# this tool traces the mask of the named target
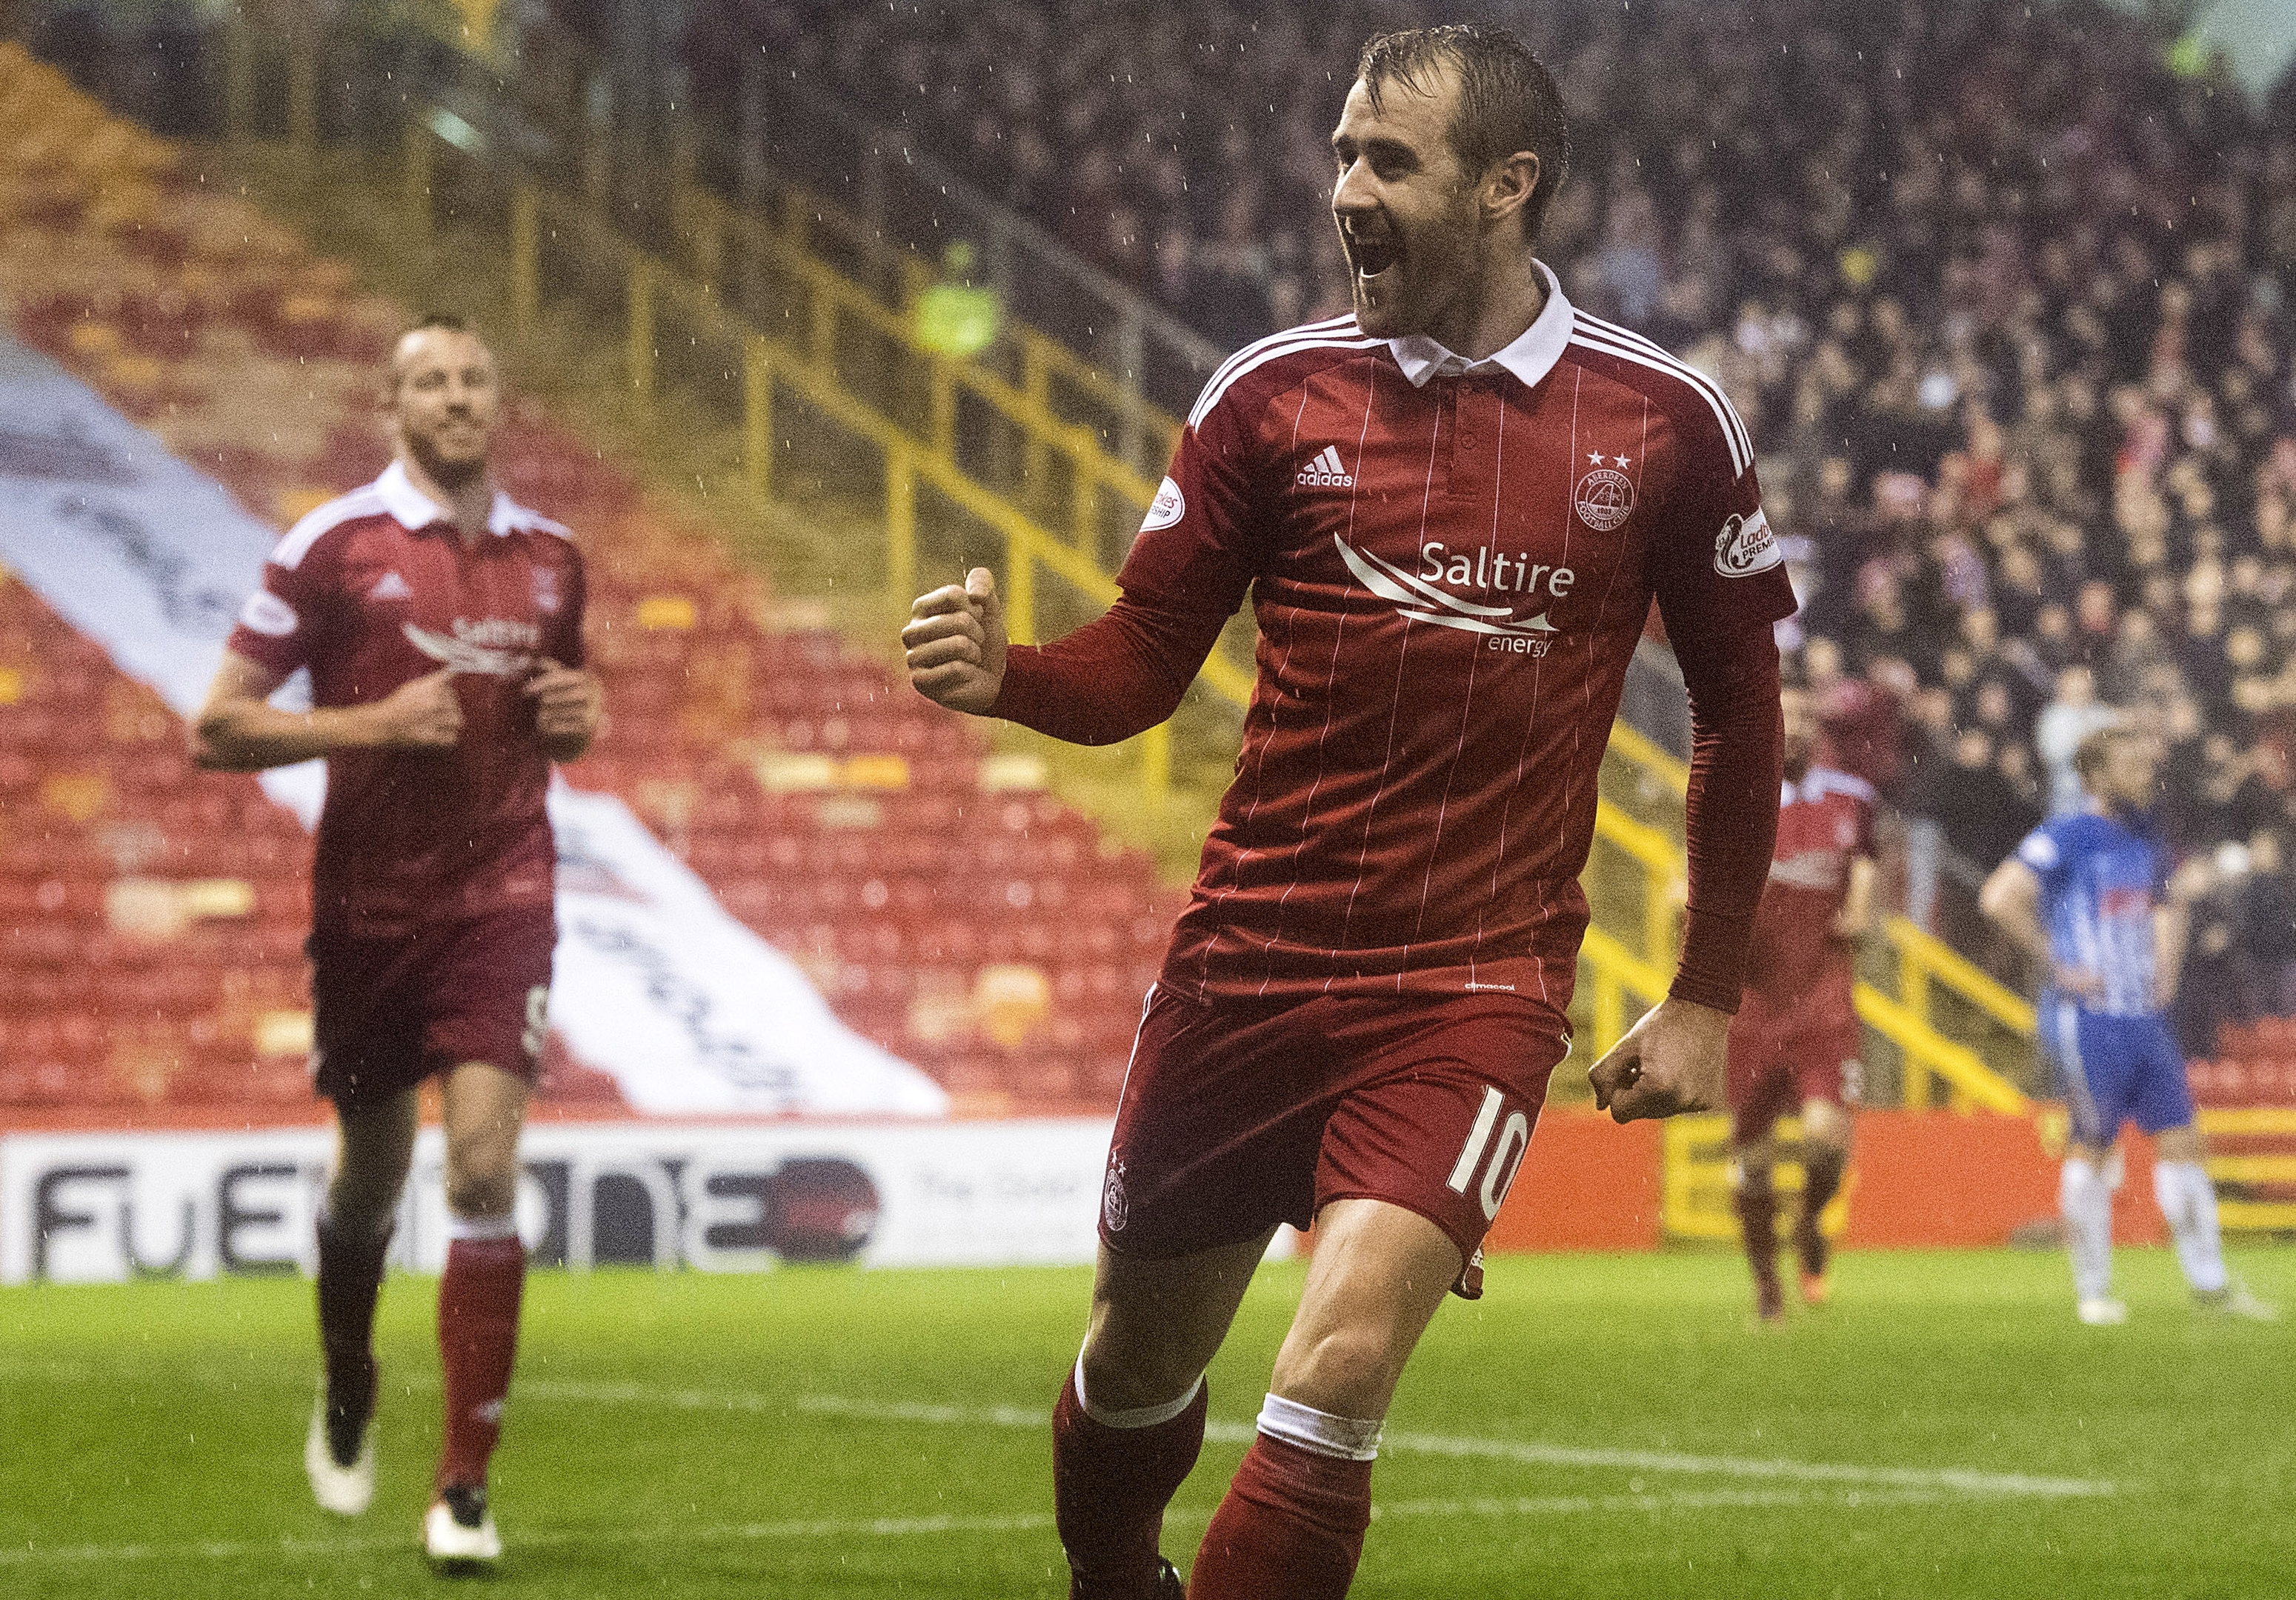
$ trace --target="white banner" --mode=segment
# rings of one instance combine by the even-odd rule
[[[866,1266],[1065,1264],[1091,1261],[1110,1123],[1088,1119],[894,1125],[817,1123],[769,1128],[657,1123],[534,1124],[522,1139],[519,1227],[537,1265],[592,1266],[621,1262],[720,1271],[760,1271],[783,1260],[849,1261]],[[313,1270],[313,1222],[332,1155],[332,1136],[322,1128],[242,1132],[15,1134],[0,1136],[0,1282],[118,1282],[147,1276],[193,1277]],[[440,1131],[422,1130],[391,1251],[399,1267],[434,1273],[444,1264],[447,1219]]]
[[[946,1114],[948,1096],[923,1073],[844,1029],[799,968],[720,907],[710,892],[613,797],[573,792],[558,784],[550,805],[565,866],[552,1018],[578,1058],[614,1077],[630,1104],[647,1113]],[[279,536],[58,366],[0,334],[0,560],[178,713],[189,717],[202,701],[234,618]],[[318,763],[263,775],[269,792],[312,824],[324,784]]]

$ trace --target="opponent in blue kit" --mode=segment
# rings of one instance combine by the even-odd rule
[[[2184,1061],[2162,1015],[2174,998],[2185,942],[2189,891],[2167,874],[2164,852],[2147,831],[2146,814],[2155,795],[2156,755],[2151,741],[2123,726],[2110,726],[2088,734],[2076,752],[2075,766],[2089,803],[2085,809],[2056,817],[2031,833],[1985,884],[1980,901],[1986,915],[2031,952],[2048,974],[2039,1008],[2041,1041],[2058,1074],[2072,1120],[2060,1194],[2081,1321],[2094,1325],[2120,1323],[2128,1309],[2111,1294],[2112,1196],[2120,1172],[2114,1147],[2121,1123],[2130,1120],[2155,1140],[2155,1195],[2170,1228],[2180,1264],[2203,1307],[2266,1319],[2277,1314],[2230,1279],[2222,1258],[2215,1194],[2207,1173]]]

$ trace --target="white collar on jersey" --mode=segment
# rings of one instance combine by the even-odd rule
[[[373,485],[389,513],[411,533],[437,522],[450,521],[450,515],[414,485],[400,462],[394,460]],[[531,530],[542,525],[534,514],[515,503],[498,488],[492,496],[487,527],[489,532],[499,536],[521,529]]]
[[[1535,386],[1554,368],[1564,351],[1573,326],[1574,311],[1554,273],[1541,261],[1533,263],[1546,283],[1549,296],[1540,315],[1520,336],[1500,350],[1480,360],[1469,361],[1428,336],[1414,335],[1387,341],[1399,368],[1414,388],[1424,386],[1431,378],[1505,370],[1528,386]]]

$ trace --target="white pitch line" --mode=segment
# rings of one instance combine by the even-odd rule
[[[1406,1431],[1386,1433],[1382,1447],[1390,1453],[1509,1461],[1531,1465],[1606,1469],[1912,1489],[1934,1489],[1979,1497],[2096,1497],[2120,1492],[2113,1481],[1989,1472],[1965,1468],[1914,1468],[1567,1446],[1538,1441],[1453,1436]],[[521,1399],[594,1404],[630,1404],[701,1412],[782,1415],[791,1410],[872,1422],[1042,1430],[1049,1425],[1049,1411],[1031,1407],[863,1400],[834,1396],[786,1396],[758,1392],[669,1389],[644,1383],[521,1380],[512,1390],[513,1403]],[[1248,1443],[1256,1432],[1250,1424],[1212,1420],[1205,1436],[1217,1443]],[[435,1390],[436,1382],[422,1376],[403,1385],[410,1392]]]
[[[928,1517],[796,1521],[729,1524],[699,1529],[669,1525],[649,1529],[570,1529],[514,1530],[509,1542],[514,1549],[568,1546],[618,1546],[662,1541],[729,1542],[918,1537],[935,1534],[1020,1532],[1051,1529],[1054,1518],[1043,1513],[989,1517],[931,1516]],[[220,1561],[255,1557],[327,1556],[414,1547],[413,1532],[402,1535],[324,1539],[284,1538],[275,1540],[212,1541],[170,1546],[140,1545],[0,1548],[0,1566],[201,1559]]]
[[[2111,1481],[1954,1468],[1915,1468],[1566,1446],[1533,1441],[1451,1436],[1406,1431],[1385,1434],[1382,1448],[1397,1453],[1507,1460],[1526,1465],[1595,1468],[1911,1489],[1936,1489],[1975,1497],[2081,1497],[2113,1495],[2119,1487]],[[658,1389],[642,1384],[593,1384],[545,1381],[518,1385],[513,1395],[568,1401],[664,1405],[682,1409],[771,1413],[791,1410],[877,1422],[1042,1430],[1050,1424],[1047,1410],[1006,1406],[976,1407],[921,1402],[877,1402],[832,1396],[781,1397],[755,1393]],[[1206,1437],[1217,1442],[1248,1442],[1256,1432],[1250,1424],[1215,1420],[1208,1424]]]
[[[1617,1513],[1660,1513],[1834,1505],[1851,1508],[1938,1504],[1953,1497],[1939,1489],[1833,1490],[1752,1489],[1670,1493],[1438,1499],[1382,1503],[1372,1509],[1376,1521],[1553,1516]],[[1044,1513],[988,1517],[939,1516],[736,1523],[700,1528],[669,1525],[649,1529],[513,1529],[509,1542],[513,1561],[519,1550],[548,1547],[616,1547],[675,1539],[685,1543],[742,1543],[1050,1531],[1054,1518]],[[194,1542],[169,1546],[140,1544],[0,1549],[0,1567],[310,1557],[316,1559],[414,1547],[412,1532],[398,1536]],[[1210,1507],[1174,1508],[1166,1522],[1193,1525],[1210,1522]]]
[[[1819,1482],[1868,1484],[1886,1488],[1940,1489],[1971,1496],[2066,1497],[2105,1496],[2117,1492],[2111,1481],[1993,1473],[1961,1468],[1909,1468],[1647,1451],[1564,1447],[1536,1442],[1449,1437],[1415,1432],[1400,1432],[1383,1436],[1382,1448],[1448,1456],[1504,1459],[1529,1465],[1591,1467]]]

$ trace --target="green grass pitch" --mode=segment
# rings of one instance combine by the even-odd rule
[[[2165,1251],[2121,1252],[2127,1327],[2079,1327],[2061,1257],[2004,1253],[1863,1254],[1839,1263],[1834,1305],[1767,1333],[1749,1327],[1742,1266],[1725,1254],[1500,1259],[1481,1303],[1447,1305],[1403,1384],[1374,1486],[1380,1506],[1355,1592],[1359,1596],[2264,1596],[2296,1588],[2296,1326],[2226,1323],[2193,1310]],[[790,1271],[758,1276],[537,1274],[529,1285],[526,1342],[494,1489],[509,1559],[479,1590],[495,1596],[1060,1596],[1066,1585],[1049,1519],[1048,1404],[1081,1328],[1088,1279],[1081,1270]],[[415,1544],[438,1429],[431,1282],[396,1277],[385,1292],[381,1494],[366,1518],[340,1522],[309,1504],[299,1462],[314,1359],[307,1284],[280,1280],[0,1291],[0,1593],[12,1596],[400,1596],[439,1592]],[[1302,1276],[1293,1264],[1265,1269],[1212,1375],[1213,1435],[1168,1521],[1167,1548],[1185,1566],[1242,1448]],[[2266,1297],[2296,1302],[2296,1251],[2236,1251],[2236,1268]]]

